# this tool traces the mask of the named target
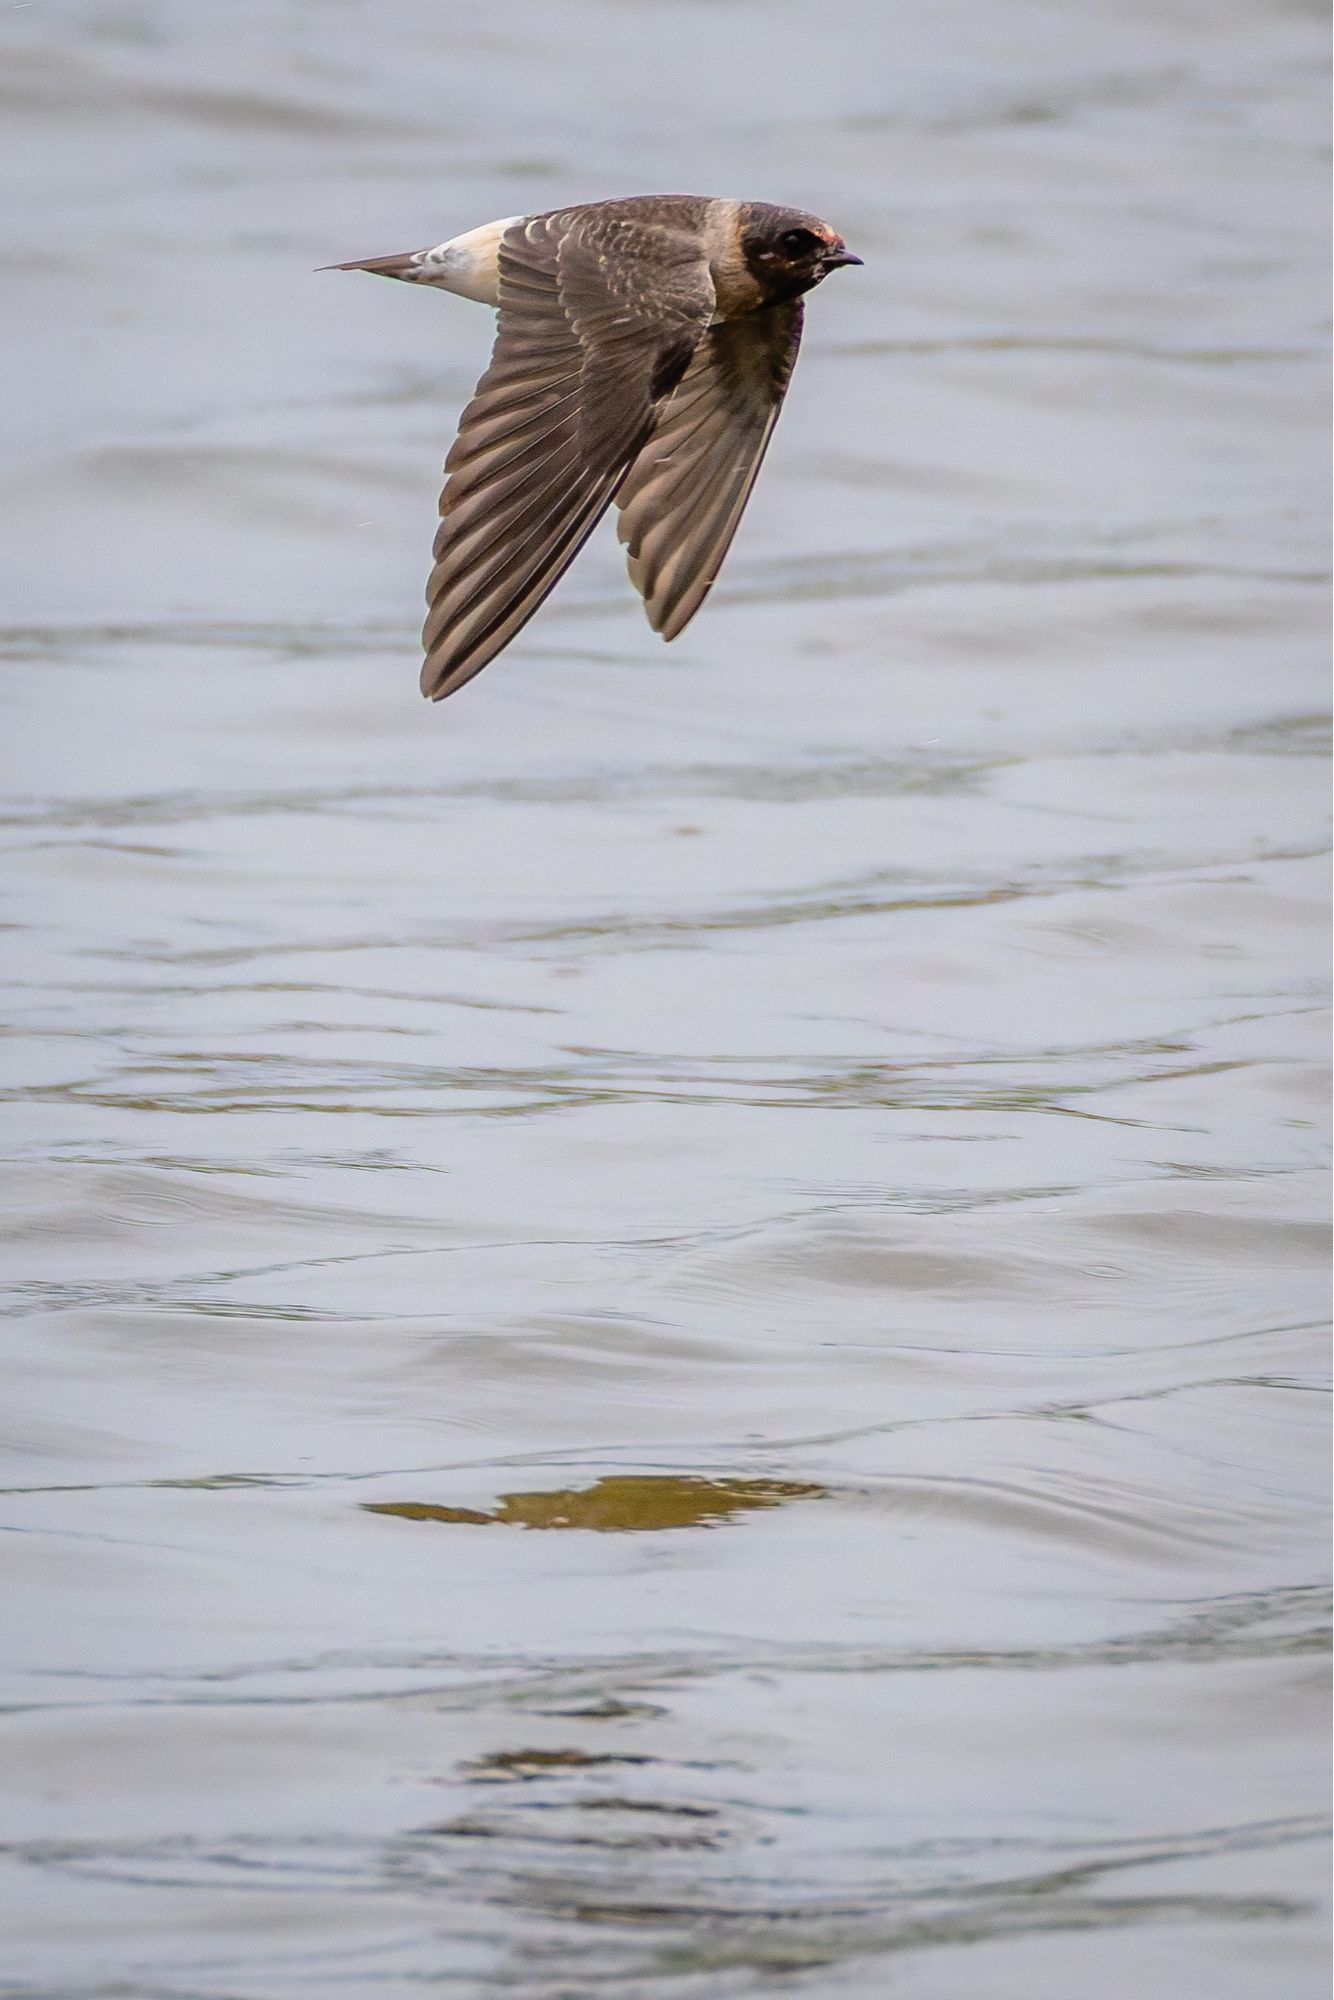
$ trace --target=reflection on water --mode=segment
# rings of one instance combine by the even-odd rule
[[[2,138],[24,194],[0,219],[14,346],[0,491],[8,1011],[0,1048],[0,1294],[5,1382],[4,1979],[25,2000],[405,2000],[420,1995],[986,2000],[1307,2000],[1322,1987],[1326,1593],[1325,816],[1322,46],[1312,11],[1245,0],[1115,7],[628,0],[514,1],[496,26],[449,1],[69,4],[6,14]],[[818,208],[867,256],[857,283],[821,295],[763,481],[710,606],[669,652],[647,631],[608,533],[505,658],[440,710],[418,701],[416,627],[443,451],[490,341],[477,307],[311,269],[563,201],[688,184]]]
[[[419,1502],[363,1502],[365,1511],[413,1520],[485,1525],[495,1523],[541,1529],[581,1529],[608,1532],[633,1532],[717,1525],[744,1511],[774,1507],[786,1499],[820,1497],[826,1490],[809,1482],[738,1478],[709,1478],[660,1476],[606,1476],[590,1488],[505,1494],[496,1508],[484,1511]]]
[[[561,1748],[552,1750],[530,1749],[497,1752],[472,1761],[464,1768],[473,1782],[520,1782],[563,1770],[581,1770],[613,1764],[641,1764],[653,1761],[645,1757],[590,1753],[576,1749]]]

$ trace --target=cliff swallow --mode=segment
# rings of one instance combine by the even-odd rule
[[[839,266],[860,264],[834,228],[811,214],[774,205],[688,196],[651,196],[608,201],[493,222],[430,249],[333,265],[440,288],[499,308],[496,345],[448,455],[428,598],[422,692],[436,701],[454,692],[493,659],[538,609],[613,500],[631,575],[654,629],[669,641],[692,619],[719,572],[763,459],[796,359],[802,327],[802,296]]]

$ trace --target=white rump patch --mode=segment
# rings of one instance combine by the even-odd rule
[[[515,223],[525,219],[520,216],[511,216],[486,224],[419,253],[420,271],[418,282],[429,283],[464,297],[493,306],[499,303],[498,253],[503,234]]]

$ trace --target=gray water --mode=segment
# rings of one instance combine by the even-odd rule
[[[1316,10],[1261,1],[524,0],[484,13],[442,0],[47,0],[4,13],[3,261],[9,310],[0,512],[7,1011],[2,1152],[5,1445],[2,1993],[10,2000],[407,2000],[422,1992],[545,2000],[883,2000],[1305,2000],[1324,1991],[1324,1524],[1323,29]],[[442,455],[491,337],[476,306],[313,268],[574,199],[680,187],[798,202],[829,215],[867,262],[823,288],[775,447],[719,591],[670,651],[648,632],[608,530],[508,655],[441,709],[420,703],[416,635]]]

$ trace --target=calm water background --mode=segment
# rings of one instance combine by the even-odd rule
[[[907,0],[577,0],[480,10],[440,0],[46,0],[3,15],[3,254],[10,323],[0,516],[8,1011],[3,1142],[5,1472],[4,1995],[44,2000],[400,2000],[424,1992],[629,2000],[794,1996],[1287,2000],[1323,1993],[1323,1520],[1323,27],[1317,10],[1259,0]],[[794,395],[722,587],[670,652],[649,634],[608,531],[512,652],[441,710],[419,702],[415,637],[442,454],[491,338],[478,307],[312,268],[575,198],[677,187],[794,200],[830,215],[867,259],[815,299]]]

